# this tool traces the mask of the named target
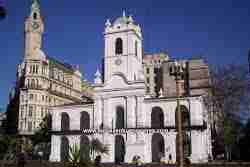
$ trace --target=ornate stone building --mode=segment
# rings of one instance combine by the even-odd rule
[[[52,106],[73,103],[78,103],[82,101],[82,87],[83,83],[82,79],[82,75],[78,68],[68,64],[64,63],[46,55],[42,50],[42,40],[44,29],[44,25],[40,11],[39,3],[35,0],[32,3],[30,14],[25,22],[25,51],[23,59],[17,70],[17,79],[15,87],[12,92],[9,106],[8,107],[8,120],[9,130],[13,133],[17,133],[21,135],[32,135],[37,129],[42,120],[49,112],[49,107]]]
[[[176,115],[177,101],[176,96],[167,96],[161,90],[156,97],[154,90],[147,91],[147,77],[152,77],[147,71],[147,60],[143,61],[143,38],[140,26],[135,22],[131,16],[126,16],[124,12],[123,16],[119,17],[112,22],[108,19],[105,24],[104,37],[105,45],[103,77],[98,70],[95,75],[95,80],[92,101],[77,104],[56,106],[51,108],[52,120],[52,131],[51,150],[50,161],[63,161],[69,156],[69,147],[75,144],[80,146],[82,159],[86,154],[85,150],[89,151],[89,143],[96,138],[109,147],[109,155],[101,155],[103,162],[131,162],[134,156],[140,156],[144,162],[156,162],[163,158],[167,160],[171,158],[174,162],[176,159]],[[184,143],[183,145],[185,157],[189,157],[192,162],[206,162],[211,154],[211,139],[208,112],[204,104],[202,95],[185,95],[180,98],[182,117],[184,132]],[[159,64],[165,63],[161,59],[157,59]],[[167,59],[165,55],[163,59]],[[148,93],[152,92],[152,96]]]

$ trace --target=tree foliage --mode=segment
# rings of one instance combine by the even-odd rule
[[[0,136],[0,159],[3,160],[11,160],[15,159],[15,157],[17,150],[17,143],[16,138],[15,136],[3,135],[5,136]]]
[[[40,126],[39,130],[35,132],[35,133],[31,138],[33,146],[33,156],[36,157],[38,156],[38,152],[43,152],[43,159],[48,159],[50,154],[50,148],[51,136],[50,132],[51,128],[51,118],[49,114],[45,116],[43,120],[40,124]]]
[[[227,159],[231,159],[232,149],[237,142],[237,136],[239,136],[239,128],[241,128],[243,115],[249,111],[250,102],[250,98],[249,94],[250,92],[249,75],[247,67],[248,66],[231,64],[232,65],[227,65],[218,67],[213,69],[210,76],[211,80],[211,88],[207,97],[206,102],[212,112],[212,116],[214,127],[214,138],[215,142],[214,153],[217,154],[223,151],[225,154]]]
[[[32,136],[31,140],[32,138],[33,145],[36,145],[42,143],[50,143],[51,139],[51,133],[50,135],[51,125],[51,119],[50,115],[46,115],[43,119],[44,120],[40,123],[40,127],[39,130],[35,132],[36,133]]]

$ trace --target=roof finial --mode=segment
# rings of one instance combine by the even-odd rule
[[[124,9],[123,12],[123,17],[126,17],[126,13]]]
[[[38,0],[32,0],[31,10],[34,11],[35,10],[39,10],[40,8]]]
[[[98,68],[95,74],[95,76],[94,83],[97,84],[102,84],[102,76]]]
[[[105,25],[106,27],[110,27],[111,25],[111,23],[109,19],[107,19]]]

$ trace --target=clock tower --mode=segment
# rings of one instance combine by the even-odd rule
[[[112,77],[113,75],[118,74],[122,75],[128,81],[132,82],[140,80],[143,80],[142,76],[143,72],[142,61],[142,35],[140,26],[136,24],[132,17],[133,16],[126,16],[125,12],[123,12],[123,16],[117,18],[112,23],[108,20],[106,21],[105,28],[104,36],[105,44],[104,67],[104,82],[108,82]]]
[[[36,57],[35,52],[36,54],[36,50],[41,48],[42,40],[42,35],[44,31],[44,25],[41,16],[40,11],[40,7],[38,1],[39,0],[32,0],[32,2],[30,16],[29,15],[25,22],[25,53],[24,58],[27,59],[33,59]]]

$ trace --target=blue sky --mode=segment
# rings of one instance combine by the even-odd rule
[[[43,39],[43,50],[47,55],[72,64],[79,64],[82,72],[87,80],[92,80],[94,73],[101,62],[103,54],[103,37],[104,23],[107,18],[113,20],[117,17],[122,15],[122,10],[126,10],[126,13],[133,15],[135,21],[141,25],[143,31],[144,45],[144,52],[152,52],[167,51],[172,58],[189,58],[195,55],[202,55],[212,65],[216,65],[234,63],[247,63],[247,52],[250,47],[250,1],[224,0],[174,0],[128,0],[124,1],[112,0],[80,0],[74,1],[62,0],[58,1],[52,0],[41,0],[41,10],[45,24],[45,31]],[[29,15],[30,5],[30,0],[6,0],[6,7],[8,11],[8,15],[6,19],[0,22],[0,54],[1,58],[0,67],[0,107],[5,107],[8,101],[8,93],[15,81],[16,70],[16,66],[22,59],[24,52],[24,38],[23,34],[25,17]]]

